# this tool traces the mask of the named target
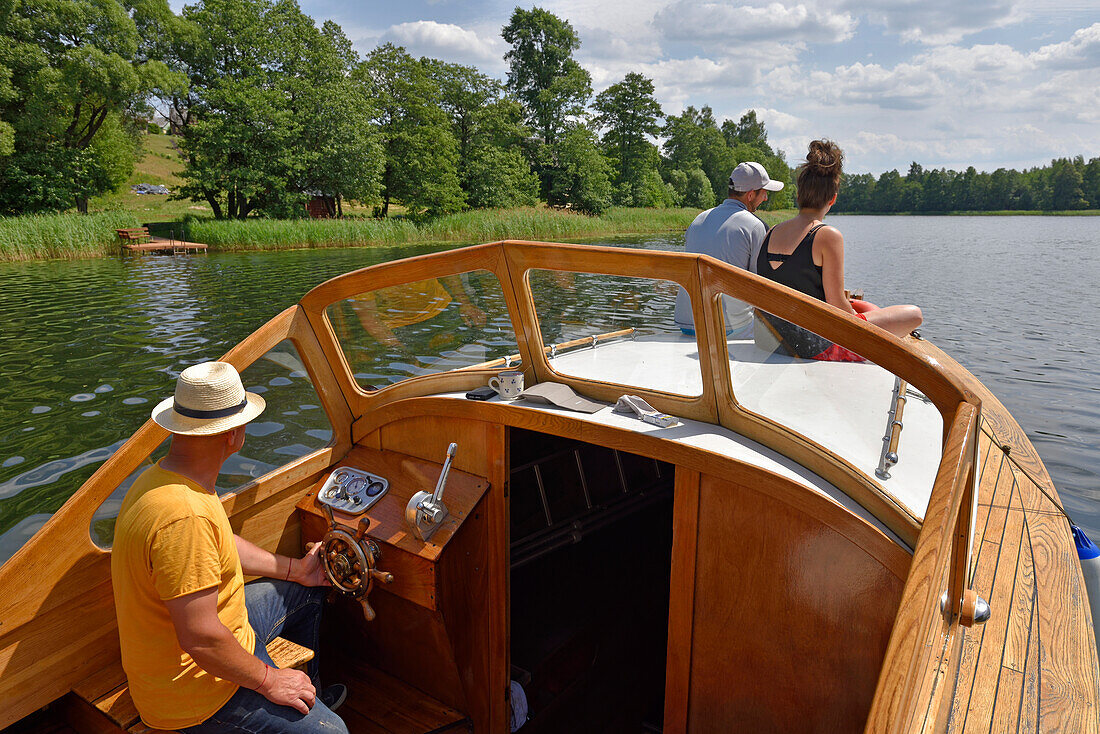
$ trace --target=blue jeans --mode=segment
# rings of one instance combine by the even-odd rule
[[[245,585],[246,604],[249,620],[256,634],[255,656],[269,665],[275,666],[266,650],[266,645],[279,636],[314,650],[318,649],[322,605],[327,591],[325,587],[305,587],[295,583],[269,579],[261,579]],[[190,734],[347,734],[347,729],[342,720],[318,699],[308,714],[304,716],[292,708],[275,704],[253,690],[241,687],[222,708],[203,723],[181,730]],[[307,672],[320,694],[317,656],[307,666]]]

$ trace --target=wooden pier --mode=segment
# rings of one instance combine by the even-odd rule
[[[207,244],[189,242],[152,236],[148,242],[138,243],[127,243],[123,244],[124,251],[139,254],[149,253],[170,254],[179,254],[195,252],[207,252]]]

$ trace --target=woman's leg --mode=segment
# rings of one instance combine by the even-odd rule
[[[923,320],[923,316],[919,307],[912,305],[894,305],[868,311],[863,314],[867,321],[900,337],[908,334],[920,326]]]

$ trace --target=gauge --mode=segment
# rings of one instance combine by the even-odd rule
[[[335,473],[332,477],[332,481],[337,484],[342,484],[348,477],[348,472],[341,470]]]
[[[345,490],[350,494],[358,494],[367,486],[367,480],[358,476],[350,479],[345,486]]]
[[[381,493],[385,488],[385,484],[381,481],[373,477],[366,488],[366,493],[368,497],[373,497]]]

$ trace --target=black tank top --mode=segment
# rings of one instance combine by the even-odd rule
[[[812,253],[813,244],[817,231],[825,224],[818,224],[810,229],[791,254],[768,254],[768,247],[771,231],[767,235],[758,254],[757,273],[765,277],[823,301],[826,301],[822,278],[822,268],[814,263]],[[774,269],[769,260],[783,261]]]
[[[822,268],[813,262],[812,249],[816,233],[825,224],[820,224],[811,228],[791,254],[768,254],[768,247],[771,231],[766,237],[758,254],[757,267],[758,274],[823,301],[827,300],[823,289]],[[831,342],[816,334],[757,308],[755,314],[768,323],[780,341],[781,347],[794,356],[811,359],[833,346]],[[771,266],[770,259],[782,261],[776,269]]]

